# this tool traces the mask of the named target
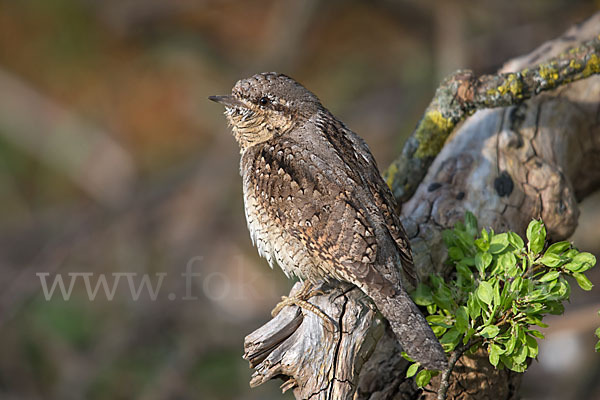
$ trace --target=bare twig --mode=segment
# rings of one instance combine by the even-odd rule
[[[449,385],[450,381],[450,377],[455,366],[457,362],[463,354],[468,347],[466,346],[461,346],[454,351],[449,359],[448,364],[448,368],[442,372],[440,384],[438,390],[437,396],[437,400],[445,400],[447,396],[447,392]]]
[[[473,340],[474,339],[469,340],[467,344],[461,345],[456,348],[453,352],[448,361],[448,368],[442,372],[440,383],[438,389],[437,396],[437,400],[445,400],[447,397],[447,393],[450,383],[450,378],[457,362],[461,358],[465,351],[469,349],[476,344],[481,343],[481,338],[480,338]]]

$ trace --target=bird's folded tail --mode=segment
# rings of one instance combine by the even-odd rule
[[[366,294],[373,299],[376,305],[382,314],[388,321],[391,327],[403,349],[412,359],[421,363],[421,365],[428,369],[432,369],[443,370],[447,368],[447,359],[441,345],[421,312],[404,290],[400,290],[393,296],[387,296],[379,291],[366,289]]]

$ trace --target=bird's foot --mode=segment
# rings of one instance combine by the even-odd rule
[[[294,305],[311,312],[321,318],[331,331],[335,331],[335,326],[330,317],[321,310],[315,305],[307,301],[312,297],[326,294],[321,290],[314,290],[312,285],[305,283],[303,287],[298,292],[291,296],[282,296],[282,301],[278,303],[271,313],[274,318],[284,307]]]

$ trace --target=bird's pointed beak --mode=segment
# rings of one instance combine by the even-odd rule
[[[208,96],[209,100],[219,103],[225,106],[226,107],[244,107],[243,103],[233,96],[229,95],[225,95],[221,96]]]

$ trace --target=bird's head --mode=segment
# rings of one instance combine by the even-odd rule
[[[283,74],[271,73],[261,73],[248,78],[240,80],[233,87],[231,95],[219,96],[210,96],[209,99],[225,106],[225,114],[231,127],[242,152],[253,145],[263,142],[277,135],[283,135],[310,117],[322,107],[316,96],[293,79]]]

